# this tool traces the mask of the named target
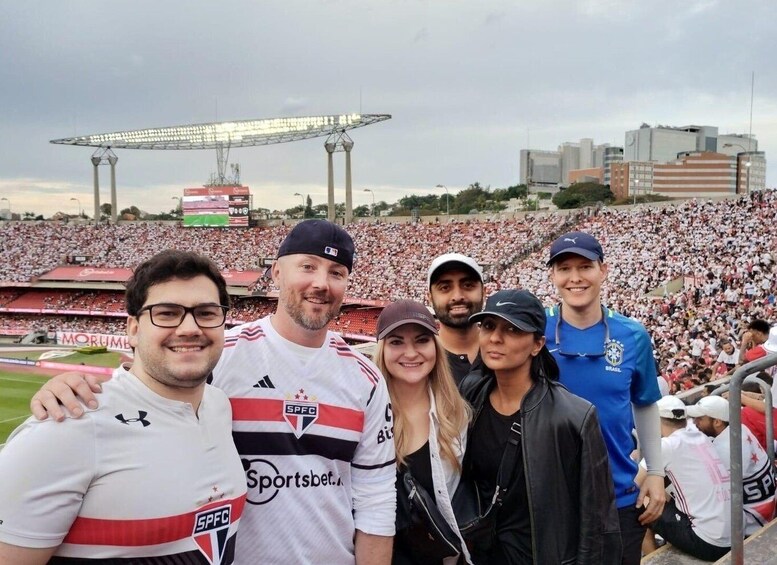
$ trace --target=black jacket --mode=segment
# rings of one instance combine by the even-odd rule
[[[534,384],[522,401],[521,415],[523,460],[532,526],[531,538],[535,565],[605,565],[621,563],[621,538],[607,451],[600,429],[595,409],[591,403],[570,393],[563,385],[543,378]],[[474,409],[473,426],[496,383],[494,375],[487,372],[484,376],[474,372],[461,382],[461,392]]]

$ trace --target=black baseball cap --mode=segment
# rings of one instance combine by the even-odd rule
[[[546,314],[541,302],[529,291],[512,289],[499,291],[488,297],[483,311],[473,314],[469,319],[469,323],[474,323],[489,315],[497,316],[507,321],[522,331],[532,333],[544,333],[546,324]]]
[[[547,263],[548,267],[554,262],[557,257],[563,254],[568,253],[579,255],[593,261],[604,261],[604,255],[602,247],[596,238],[588,233],[576,231],[577,232],[569,232],[556,239],[550,246],[550,257]]]
[[[346,266],[350,274],[352,270],[355,254],[353,239],[343,228],[327,220],[306,220],[297,224],[286,237],[280,245],[277,256],[279,257],[296,254],[306,254],[318,256]]]
[[[434,318],[426,306],[418,302],[411,300],[400,300],[389,305],[382,310],[377,322],[377,339],[380,340],[384,338],[391,332],[399,327],[410,323],[419,325],[436,335],[438,334],[438,329]]]

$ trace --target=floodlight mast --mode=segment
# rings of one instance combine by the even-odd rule
[[[341,114],[316,116],[275,118],[212,123],[205,123],[88,135],[51,140],[53,144],[96,147],[105,150],[120,149],[174,150],[213,149],[217,151],[217,172],[215,181],[220,184],[227,184],[226,167],[230,148],[259,146],[297,141],[330,135],[325,147],[329,155],[329,182],[331,196],[329,200],[329,218],[335,220],[333,188],[332,157],[333,151],[346,151],[346,222],[351,220],[351,198],[350,153],[354,143],[345,132],[350,129],[354,129],[391,119],[391,114]],[[99,194],[96,193],[95,209],[99,209]]]

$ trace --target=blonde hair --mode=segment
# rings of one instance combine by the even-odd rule
[[[461,432],[468,424],[471,418],[471,410],[468,404],[461,396],[454,381],[445,350],[439,337],[432,335],[435,344],[436,362],[428,376],[429,386],[435,401],[439,424],[438,439],[441,457],[449,462],[454,469],[460,470],[460,463],[456,453],[461,450]],[[385,339],[378,341],[376,353],[376,364],[386,379],[392,405],[394,424],[394,437],[397,465],[402,465],[408,453],[405,430],[406,420],[399,398],[395,393],[393,376],[388,371],[384,361],[384,349]]]

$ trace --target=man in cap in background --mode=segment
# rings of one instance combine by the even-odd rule
[[[745,424],[741,426],[744,517],[744,535],[749,536],[774,518],[775,504],[775,475],[766,453],[752,432]],[[720,396],[713,396],[702,397],[696,404],[687,407],[687,415],[693,419],[696,426],[701,432],[712,438],[713,445],[728,471],[730,466],[729,402]]]
[[[429,300],[440,325],[439,336],[448,354],[448,359],[457,385],[469,372],[480,370],[482,366],[479,351],[477,326],[469,321],[470,316],[482,310],[484,299],[484,283],[482,269],[474,259],[459,253],[449,253],[439,256],[432,261],[427,274],[427,286],[429,290]]]
[[[694,557],[708,561],[715,561],[727,553],[731,546],[730,499],[730,478],[727,468],[706,436],[693,426],[687,425],[686,407],[682,400],[674,396],[665,396],[656,403],[660,416],[662,465],[670,482],[667,491],[669,497],[659,518],[649,524],[649,529],[645,537],[645,554],[655,549],[654,532],[682,551]],[[639,480],[646,478],[646,469],[641,469]]]
[[[386,383],[375,365],[344,342],[340,336],[327,330],[328,323],[338,314],[354,262],[354,243],[345,229],[323,219],[298,222],[281,244],[271,275],[280,292],[276,314],[227,330],[223,355],[213,372],[213,384],[228,394],[233,410],[233,437],[245,469],[248,493],[235,555],[237,564],[262,562],[271,565],[326,563],[390,564],[395,522],[395,452],[390,433],[393,423]],[[61,380],[43,387],[61,399],[68,409],[80,408],[68,385]],[[61,411],[53,395],[39,392],[33,400],[33,412],[43,416],[38,401],[56,418]],[[75,388],[85,401],[95,400],[80,381]]]
[[[592,235],[581,232],[572,232],[563,235],[552,243],[548,262],[550,279],[557,289],[562,304],[548,309],[545,333],[548,348],[560,366],[560,381],[572,392],[584,398],[596,406],[609,455],[623,544],[623,565],[637,565],[641,558],[641,546],[646,524],[655,520],[661,515],[665,498],[660,446],[660,430],[656,402],[661,396],[657,383],[657,375],[650,337],[641,324],[606,307],[601,303],[601,289],[609,271],[601,245]],[[633,449],[632,430],[636,426],[641,452],[647,463],[648,477],[639,488],[635,481],[639,466],[629,456]]]

